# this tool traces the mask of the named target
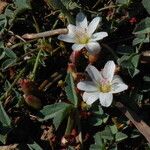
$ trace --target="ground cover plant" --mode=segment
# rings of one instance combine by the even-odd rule
[[[150,44],[150,0],[144,0],[60,0],[1,0],[0,3],[0,149],[29,150],[146,150],[150,149],[150,98],[150,52],[149,48]]]

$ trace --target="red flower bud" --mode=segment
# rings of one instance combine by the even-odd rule
[[[31,95],[24,95],[25,102],[30,106],[35,109],[40,109],[42,106],[41,100],[35,96]]]
[[[137,19],[134,17],[132,17],[129,21],[131,25],[132,23],[132,25],[136,23],[137,23]]]
[[[82,53],[80,52],[82,51],[73,51],[70,56],[70,61],[75,64],[76,64],[77,61]]]

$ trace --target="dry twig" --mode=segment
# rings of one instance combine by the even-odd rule
[[[134,124],[141,134],[143,134],[143,135],[147,140],[150,144],[150,128],[137,114],[133,111],[127,107],[122,104],[123,103],[118,102],[114,105],[121,111],[122,111],[123,114]]]
[[[68,33],[68,29],[67,28],[63,28],[61,29],[57,29],[44,32],[39,33],[25,34],[22,36],[22,38],[27,39],[35,39],[45,37],[47,37],[60,34],[67,34]]]

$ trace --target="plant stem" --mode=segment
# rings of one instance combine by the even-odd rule
[[[71,115],[69,115],[67,123],[66,132],[65,130],[65,135],[69,135],[71,132],[73,127],[74,121],[72,113]]]
[[[22,38],[27,39],[34,39],[38,38],[47,37],[60,34],[67,34],[68,33],[68,29],[67,28],[63,28],[61,29],[57,29],[43,32],[40,33],[26,34],[23,35]]]
[[[107,9],[119,7],[122,5],[110,5],[105,7],[104,7],[98,10],[99,12]]]
[[[1,101],[5,98],[8,97],[8,96],[10,93],[12,89],[17,82],[20,78],[24,72],[25,71],[25,67],[24,69],[22,69],[15,79],[11,85],[4,94],[0,97],[0,101]]]
[[[39,50],[38,54],[36,58],[36,59],[32,73],[30,77],[30,79],[34,81],[36,72],[39,64],[39,61],[42,50]]]
[[[75,114],[77,126],[78,126],[79,138],[79,139],[81,146],[81,150],[83,150],[83,145],[82,134],[81,123],[79,115],[79,111],[77,110],[76,109],[76,114]]]

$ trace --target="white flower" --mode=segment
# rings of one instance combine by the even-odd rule
[[[94,102],[99,99],[101,105],[107,107],[111,105],[113,98],[113,93],[118,93],[123,91],[127,89],[128,87],[127,85],[123,83],[122,79],[117,75],[114,75],[115,69],[115,65],[113,61],[108,61],[105,65],[102,71],[99,72],[94,66],[90,65],[87,66],[86,70],[90,77],[91,77],[92,81],[82,81],[77,84],[77,88],[86,92],[83,93],[83,100],[89,105],[90,105]]]
[[[102,39],[107,36],[108,36],[107,32],[100,32],[94,33],[101,19],[100,17],[96,17],[91,21],[89,25],[87,19],[84,14],[80,12],[80,13],[77,14],[76,19],[76,26],[71,24],[70,23],[67,27],[68,31],[68,34],[63,34],[58,36],[58,39],[69,43],[75,43],[72,45],[72,49],[75,51],[78,51],[85,47],[90,54],[97,54],[100,50],[101,48],[98,42],[97,41]]]

